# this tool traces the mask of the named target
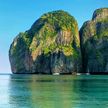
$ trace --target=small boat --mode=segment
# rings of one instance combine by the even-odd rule
[[[86,73],[86,75],[90,75],[90,73]]]
[[[75,75],[90,75],[90,73],[78,73]]]
[[[60,73],[53,73],[53,75],[60,75]]]
[[[81,73],[77,73],[77,75],[81,75]]]

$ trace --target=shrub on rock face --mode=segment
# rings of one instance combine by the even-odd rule
[[[80,30],[81,47],[82,52],[83,64],[83,72],[108,72],[108,8],[100,8],[102,9],[98,9],[94,12],[92,20],[90,21],[85,22]]]
[[[9,55],[12,71],[14,73],[29,73],[44,74],[48,74],[59,73],[68,74],[74,72],[79,72],[80,69],[81,71],[81,63],[80,46],[78,28],[77,23],[73,16],[72,16],[66,12],[59,10],[60,11],[55,11],[47,13],[42,16],[34,23],[30,29],[24,33],[20,33],[14,40],[11,46],[9,51]]]

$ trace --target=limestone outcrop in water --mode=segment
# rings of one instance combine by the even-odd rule
[[[19,33],[17,37],[16,37],[11,45],[9,52],[9,57],[11,65],[12,72],[15,73],[26,73],[45,74],[52,74],[56,73],[65,74],[69,74],[75,72],[79,72],[81,69],[81,59],[80,46],[79,35],[78,26],[76,21],[75,18],[66,12],[59,10],[60,11],[55,11],[45,14],[38,19],[32,26],[29,30],[23,33]]]
[[[83,65],[83,72],[90,72],[92,73],[99,72],[97,73],[102,72],[108,72],[108,8],[100,8],[102,9],[98,9],[94,12],[92,20],[85,22],[80,30],[81,45]]]
[[[75,72],[81,72],[81,71],[86,73],[89,72],[94,73],[98,73],[102,72],[104,73],[108,72],[108,8],[102,8],[96,10],[93,15],[92,20],[88,21],[85,22],[81,28],[79,33],[77,23],[77,22],[74,17],[69,14],[68,13],[61,10],[57,11],[50,12],[40,17],[32,26],[29,30],[23,33],[19,33],[17,37],[16,37],[11,45],[9,52],[9,56],[12,70],[13,73],[25,73],[46,74],[52,74],[56,73],[65,74],[71,74]],[[80,33],[80,41],[79,39],[79,35]],[[81,52],[80,49],[80,45],[81,47]]]

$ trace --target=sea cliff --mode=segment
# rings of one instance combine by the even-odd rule
[[[11,65],[12,72],[15,73],[26,73],[45,74],[52,74],[56,73],[65,74],[71,74],[74,72],[79,72],[81,69],[81,57],[79,35],[78,27],[77,22],[73,16],[66,12],[61,10],[57,10],[59,11],[55,11],[47,13],[41,16],[32,26],[29,30],[23,33],[19,33],[17,37],[16,37],[11,45],[9,52],[9,56]]]
[[[94,13],[92,18],[93,19],[84,23],[80,30],[81,46],[83,62],[83,72],[97,73],[101,73],[104,72],[102,73],[108,72],[108,8],[100,8],[102,9],[97,9]]]
[[[9,54],[9,59],[11,64],[11,68],[13,73],[22,74],[20,73],[33,74],[57,74],[55,73],[62,74],[72,74],[82,72],[89,73],[107,73],[108,71],[108,8],[102,8],[95,10],[95,11],[91,20],[85,22],[79,31],[77,22],[74,17],[69,14],[69,13],[62,10],[55,11],[47,13],[43,15],[37,20],[34,23],[29,30],[28,30],[23,33],[19,33],[15,38],[12,43],[10,47]]]

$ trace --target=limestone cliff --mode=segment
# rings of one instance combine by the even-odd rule
[[[40,17],[32,26],[29,30],[23,33],[19,33],[17,37],[16,37],[11,45],[9,52],[9,57],[11,65],[12,72],[15,73],[27,73],[46,74],[52,74],[54,73],[67,74],[75,72],[79,72],[81,69],[81,63],[80,46],[79,35],[77,23],[73,16],[72,16],[66,12],[59,10],[60,11],[55,11],[47,13]]]
[[[83,72],[92,72],[90,73],[99,72],[97,73],[102,72],[108,72],[108,8],[100,8],[102,9],[98,9],[94,12],[92,20],[85,22],[80,30],[81,49],[82,51],[83,69]]]

